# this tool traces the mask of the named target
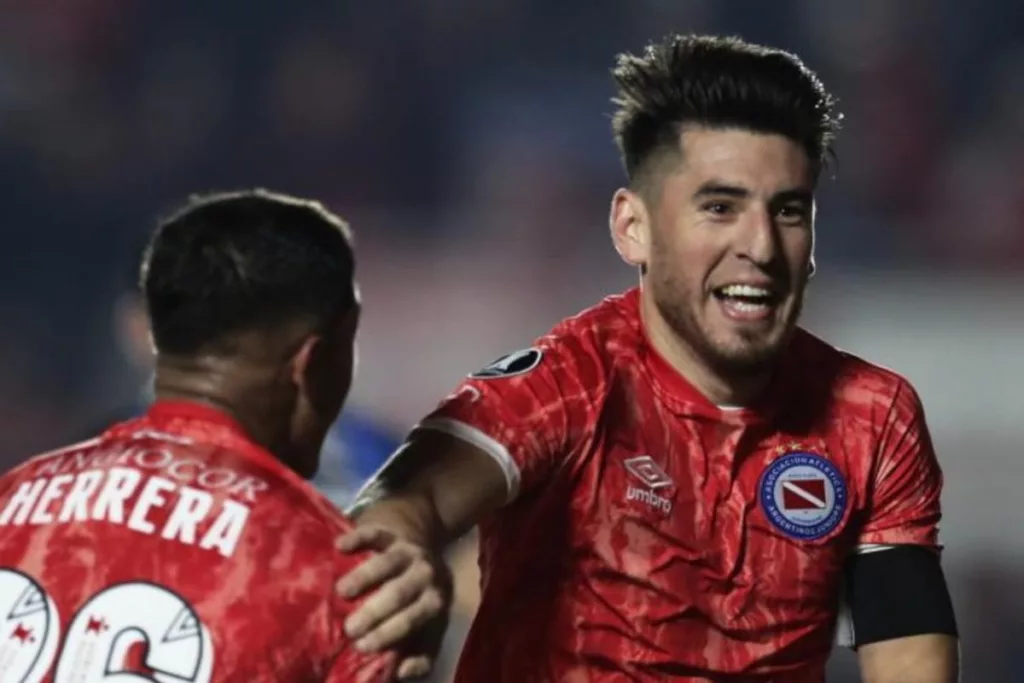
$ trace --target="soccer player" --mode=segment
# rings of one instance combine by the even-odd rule
[[[617,61],[614,130],[629,181],[611,200],[610,231],[619,255],[638,270],[641,285],[568,319],[526,348],[471,374],[413,433],[365,494],[358,528],[339,543],[346,550],[373,546],[384,551],[344,578],[338,589],[350,597],[380,586],[345,625],[360,647],[373,650],[415,633],[425,640],[399,664],[402,674],[429,665],[431,620],[448,597],[436,578],[436,550],[477,524],[481,535],[482,603],[466,643],[456,681],[767,681],[821,683],[844,599],[848,604],[863,679],[871,683],[946,683],[957,678],[957,629],[938,554],[941,476],[918,396],[905,378],[833,347],[796,325],[813,266],[815,191],[839,124],[833,99],[815,75],[792,54],[730,38],[675,35]]]
[[[0,480],[0,681],[42,682],[140,680],[208,682],[299,681],[365,682],[389,680],[394,664],[391,655],[358,653],[342,636],[343,620],[354,605],[334,595],[334,581],[358,560],[335,552],[332,539],[349,528],[346,519],[305,480],[317,471],[320,447],[350,388],[359,304],[353,278],[354,264],[347,225],[316,203],[259,190],[197,197],[157,229],[143,259],[142,284],[156,350],[155,402],[142,417],[115,425],[95,439],[31,459]]]
[[[321,451],[321,468],[311,482],[337,506],[343,508],[349,505],[361,484],[378,469],[400,443],[401,435],[383,424],[371,413],[347,407],[329,430]],[[114,300],[112,315],[114,337],[132,374],[146,380],[139,386],[132,401],[104,412],[101,420],[96,420],[80,431],[81,439],[92,437],[114,423],[137,417],[145,413],[153,399],[151,378],[154,360],[148,318],[138,280],[138,255],[133,255],[131,267],[126,267],[124,287]]]

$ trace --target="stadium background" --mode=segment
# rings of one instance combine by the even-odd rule
[[[556,320],[632,283],[634,274],[617,262],[605,231],[608,199],[621,175],[608,131],[611,55],[673,30],[729,32],[797,51],[841,98],[847,118],[835,181],[825,181],[820,198],[818,260],[806,322],[826,339],[906,373],[920,388],[947,475],[943,540],[962,628],[967,681],[1024,681],[1024,528],[1020,489],[1024,484],[1024,304],[1024,4],[1005,0],[968,5],[958,0],[574,0],[433,0],[418,2],[130,2],[83,0],[68,3],[0,1],[0,178],[3,202],[0,307],[0,464],[71,439],[137,397],[145,365],[129,361],[139,329],[126,293],[133,261],[154,216],[195,190],[262,186],[321,198],[356,227],[365,307],[360,373],[352,404],[399,433],[465,373],[541,333]],[[839,654],[835,681],[853,681],[849,655]],[[322,481],[333,494],[338,477],[332,468]]]

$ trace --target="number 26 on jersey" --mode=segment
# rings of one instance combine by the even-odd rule
[[[146,582],[128,582],[109,586],[89,598],[73,617],[61,643],[60,616],[53,600],[34,579],[16,570],[0,568],[0,680],[4,683],[41,683],[52,672],[54,683],[90,683],[99,682],[138,683],[167,682],[210,683],[213,669],[212,640],[190,604],[167,588]]]

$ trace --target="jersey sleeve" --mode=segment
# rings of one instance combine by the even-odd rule
[[[910,384],[902,380],[881,431],[881,437],[869,495],[868,517],[857,541],[862,551],[886,546],[907,544],[938,547],[938,526],[941,516],[940,498],[943,484],[943,477],[932,443],[920,399]]]
[[[560,347],[538,345],[503,357],[481,370],[469,375],[417,428],[437,430],[465,440],[490,455],[502,469],[506,479],[509,502],[522,492],[545,480],[571,453],[576,436],[585,432],[592,415],[589,396],[597,375],[580,356]]]

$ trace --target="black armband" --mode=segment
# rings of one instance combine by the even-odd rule
[[[883,550],[858,554],[848,560],[846,568],[846,596],[852,618],[855,647],[896,638],[926,634],[939,634],[958,635],[953,606],[941,566],[939,554],[932,549],[918,546],[905,545]]]

